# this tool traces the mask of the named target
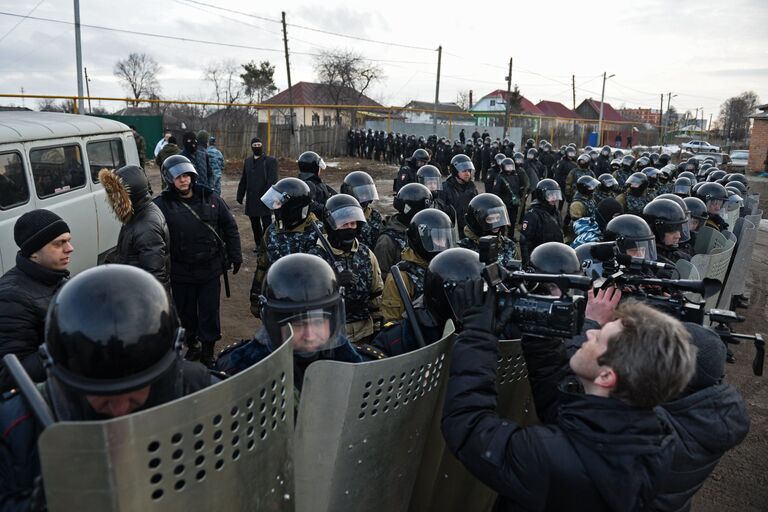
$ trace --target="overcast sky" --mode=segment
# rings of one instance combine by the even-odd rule
[[[672,104],[682,112],[703,107],[706,117],[717,113],[723,100],[747,90],[755,91],[762,102],[768,102],[768,0],[656,0],[571,2],[567,1],[447,3],[400,1],[350,3],[337,0],[264,2],[237,0],[146,0],[114,1],[80,0],[81,23],[107,27],[253,47],[261,50],[228,47],[126,34],[86,27],[82,29],[83,62],[88,71],[92,96],[126,97],[112,71],[116,61],[134,52],[151,54],[162,66],[160,77],[163,98],[212,99],[213,87],[202,79],[204,67],[213,62],[231,59],[238,63],[267,60],[276,65],[275,81],[280,91],[288,85],[280,24],[247,16],[251,14],[279,22],[282,8],[286,11],[293,82],[316,81],[312,54],[331,49],[354,50],[383,67],[385,78],[367,93],[382,104],[401,106],[411,100],[434,101],[438,45],[443,45],[440,101],[455,101],[458,91],[473,89],[475,100],[495,89],[506,88],[505,77],[509,58],[514,57],[513,80],[524,96],[535,103],[543,99],[559,101],[572,107],[571,75],[576,75],[576,104],[588,97],[599,99],[603,72],[616,75],[606,82],[606,101],[617,107],[659,107],[660,93],[673,92]],[[0,0],[0,79],[0,92],[67,95],[76,93],[73,0]],[[347,35],[343,37],[309,30],[291,24]],[[2,98],[0,104],[21,104],[21,100]],[[35,20],[31,17],[54,19],[65,23]],[[8,14],[31,15],[25,20]],[[112,111],[116,104],[103,104]]]

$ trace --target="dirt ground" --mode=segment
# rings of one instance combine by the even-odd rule
[[[737,364],[727,366],[726,381],[738,388],[746,400],[751,418],[751,431],[743,443],[725,455],[694,501],[693,511],[699,512],[755,512],[768,510],[768,388],[765,384],[766,377],[752,376],[751,363],[755,349],[750,342],[731,347],[737,358]],[[243,207],[235,201],[242,164],[228,161],[222,187],[222,195],[233,211],[241,234],[244,262],[238,275],[230,276],[231,298],[222,298],[222,339],[216,347],[220,349],[230,344],[252,336],[259,323],[249,312],[249,293],[256,262],[253,238],[249,220],[243,213]],[[738,311],[747,318],[736,330],[742,333],[761,333],[768,337],[768,223],[764,222],[758,234],[748,283],[751,299],[750,309]],[[377,205],[383,212],[392,213],[392,180],[396,171],[395,167],[359,159],[339,158],[330,160],[322,178],[338,191],[345,174],[357,170],[364,170],[374,177],[381,197]],[[768,180],[754,179],[753,188],[762,187],[762,209],[768,212]],[[280,160],[280,177],[296,176],[297,169],[295,162]],[[160,177],[157,167],[148,167],[148,173],[156,190],[160,190]]]

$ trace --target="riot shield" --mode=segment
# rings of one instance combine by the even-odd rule
[[[713,230],[717,236],[711,236],[715,242],[710,253],[706,254],[697,254],[691,258],[691,262],[697,269],[701,278],[709,278],[716,279],[724,284],[730,264],[732,253],[733,253],[735,236],[727,231],[728,237],[725,236]],[[706,300],[705,309],[708,310],[717,306],[719,298],[722,293],[722,288],[721,293],[715,294]],[[725,244],[721,247],[717,247],[720,243]]]
[[[679,279],[700,280],[701,278],[697,269],[691,262],[683,259],[681,259],[674,263],[678,274],[676,277]],[[701,301],[701,295],[693,292],[686,292],[684,295],[690,300],[696,302]]]
[[[757,229],[759,229],[760,221],[762,218],[763,214],[763,210],[757,210],[754,214],[748,215],[744,217],[751,222]]]
[[[759,208],[759,204],[760,194],[758,193],[750,193],[745,199],[745,206],[750,215],[757,213]]]
[[[413,352],[373,362],[353,364],[330,361],[318,361],[309,366],[305,376],[299,410],[295,441],[295,475],[298,512],[315,512],[357,510],[390,512],[407,510],[434,415],[439,406],[438,399],[448,372],[447,360],[454,336],[452,331],[441,340]]]
[[[149,410],[106,421],[57,423],[42,433],[38,442],[48,508],[50,512],[93,511],[156,511],[160,512],[213,510],[242,511],[262,510],[287,512],[294,510],[292,453],[293,415],[293,364],[292,343],[285,343],[266,359],[237,375],[198,392]]]
[[[438,451],[425,454],[425,459],[439,460],[437,467],[422,467],[422,473],[427,470],[432,471],[429,478],[419,478],[420,486],[414,493],[414,500],[411,504],[410,511],[457,512],[479,512],[489,510],[496,499],[496,493],[471,475],[446,447],[441,435]],[[523,425],[529,425],[537,421],[526,367],[519,340],[506,340],[499,342],[500,353],[498,361],[497,378],[497,412],[502,416]]]
[[[721,234],[721,232],[708,226],[702,226],[697,233],[694,249],[695,255],[705,254],[709,254],[718,249],[725,247],[727,238]],[[701,271],[699,268],[699,274],[704,275]]]
[[[728,228],[731,232],[735,232],[735,226],[736,222],[739,217],[740,209],[736,207],[736,209],[729,211],[725,212],[723,217],[724,221],[728,224],[729,228]]]
[[[731,288],[732,295],[742,295],[746,293],[746,280],[748,275],[757,236],[757,226],[750,221],[748,217],[739,219],[739,239],[728,280],[728,284]]]

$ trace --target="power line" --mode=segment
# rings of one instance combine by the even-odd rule
[[[17,28],[27,19],[28,19],[33,12],[37,9],[44,0],[39,0],[37,4],[24,16],[22,16],[20,20],[7,32],[0,38],[0,43]]]

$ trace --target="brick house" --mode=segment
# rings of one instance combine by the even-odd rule
[[[751,133],[749,149],[749,157],[747,169],[756,172],[768,171],[768,165],[764,164],[768,156],[768,104],[764,104],[757,107],[761,112],[749,117],[753,120],[753,125]]]

